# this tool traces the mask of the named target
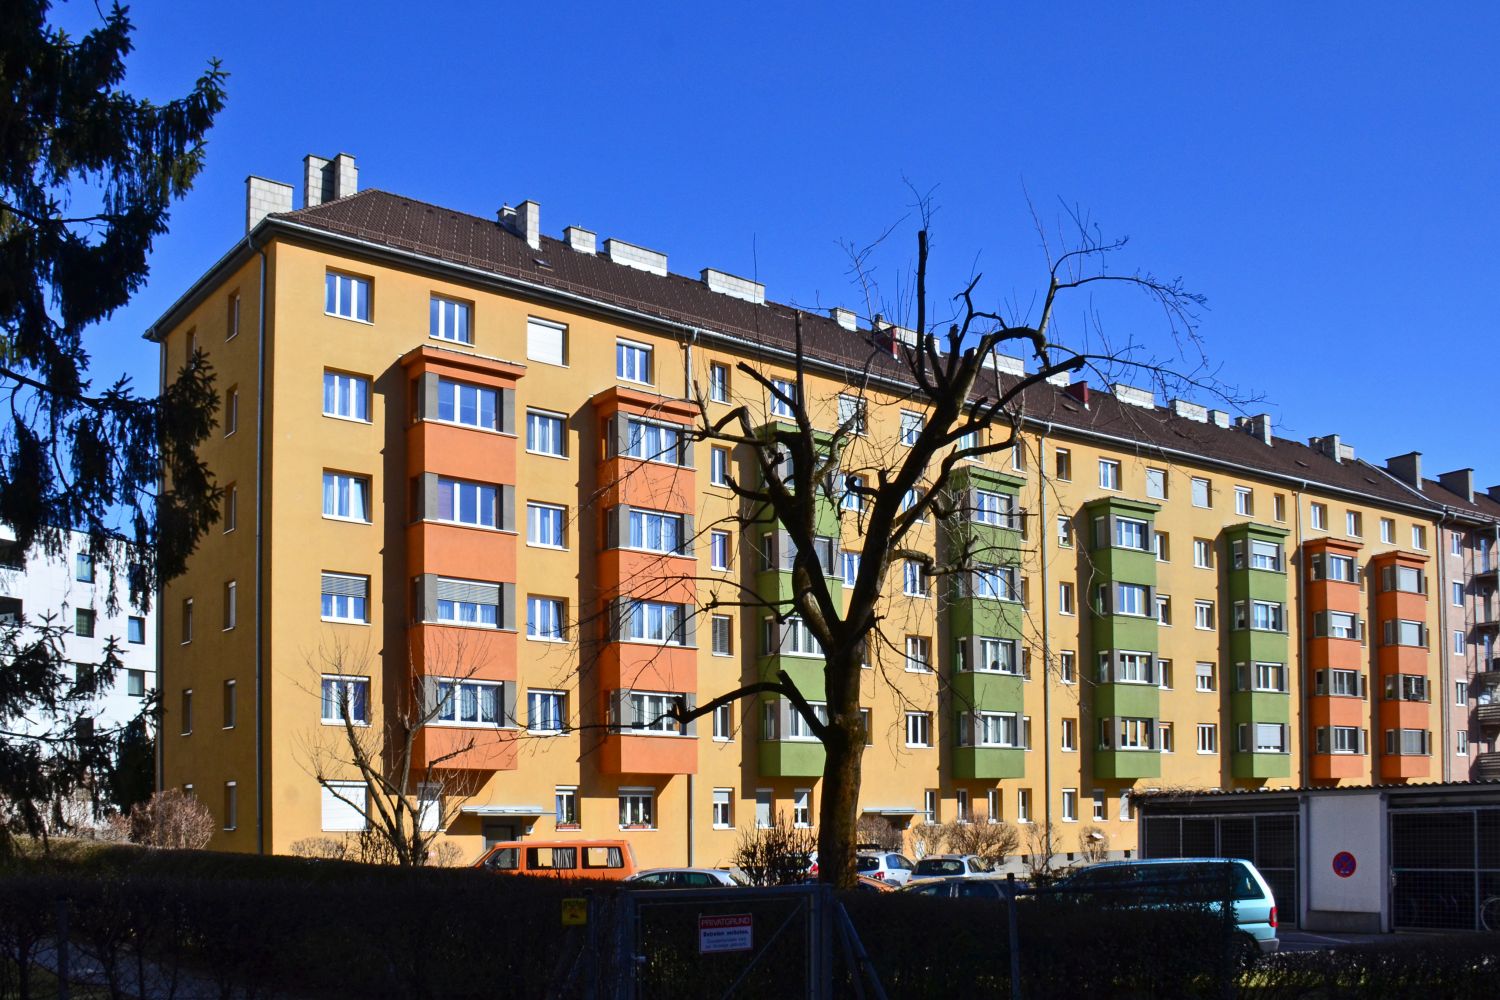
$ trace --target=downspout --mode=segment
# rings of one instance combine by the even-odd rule
[[[256,823],[256,852],[265,855],[264,724],[264,572],[265,414],[266,302],[266,255],[263,247],[256,247],[253,237],[247,237],[251,247],[260,258],[259,277],[257,364],[255,580],[254,728]]]
[[[686,806],[686,823],[687,867],[695,867],[695,838],[694,823],[695,775],[689,772],[686,776],[687,801]]]
[[[1440,684],[1439,699],[1440,703],[1442,779],[1446,783],[1452,781],[1452,766],[1453,750],[1450,741],[1452,737],[1453,715],[1450,699],[1452,668],[1452,652],[1450,640],[1449,603],[1447,595],[1446,563],[1449,557],[1444,548],[1444,528],[1451,516],[1450,509],[1445,505],[1437,524],[1437,536],[1433,541],[1433,549],[1438,568],[1439,584],[1436,595],[1439,608],[1440,632],[1438,639],[1440,646]]]
[[[164,584],[158,572],[154,589],[156,613],[155,618],[155,651],[156,685],[158,693],[165,690],[163,674],[164,660],[164,625],[163,614]],[[163,700],[159,694],[154,714],[156,726],[154,754],[155,758],[155,790],[164,792],[164,755]],[[159,389],[158,400],[165,393],[168,367],[166,342],[164,337],[159,343]],[[165,492],[165,469],[161,468],[158,477],[158,497]]]
[[[1300,782],[1306,788],[1310,779],[1310,762],[1308,726],[1310,718],[1310,685],[1307,678],[1308,638],[1308,624],[1303,613],[1306,603],[1306,582],[1302,504],[1303,493],[1309,484],[1304,480],[1299,491],[1293,493],[1295,513],[1296,545],[1298,568],[1296,586],[1298,617],[1298,677],[1300,700],[1299,732]]]
[[[1051,714],[1050,710],[1051,662],[1048,558],[1046,540],[1050,533],[1047,509],[1047,476],[1046,447],[1047,435],[1052,431],[1052,423],[1046,422],[1039,436],[1037,460],[1039,500],[1038,505],[1038,550],[1040,566],[1040,587],[1041,591],[1040,610],[1042,651],[1043,735],[1044,822],[1050,822],[1051,794],[1051,764],[1052,744],[1050,734]]]

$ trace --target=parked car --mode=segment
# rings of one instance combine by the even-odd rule
[[[623,879],[628,886],[636,888],[704,888],[735,887],[741,885],[727,870],[708,868],[656,868],[638,872]]]
[[[907,885],[902,891],[913,894],[943,898],[979,898],[1003,901],[1013,885],[1015,889],[1026,889],[1027,883],[1021,880],[1014,881],[994,875],[976,875],[972,876],[952,876],[918,879]]]
[[[855,890],[863,892],[874,892],[879,893],[896,891],[897,887],[888,882],[864,875],[857,875]],[[814,884],[819,881],[816,875],[809,875],[802,880],[806,884]]]
[[[479,869],[508,874],[622,880],[637,872],[632,849],[625,840],[585,840],[531,841],[499,842],[485,852],[473,866]]]
[[[861,875],[886,882],[897,887],[907,884],[912,877],[914,867],[911,861],[899,853],[880,851],[874,852],[860,852],[856,858],[856,871]]]
[[[975,877],[989,874],[991,870],[989,862],[975,855],[933,855],[919,860],[914,867],[912,879],[952,877]]]
[[[1277,908],[1272,891],[1255,866],[1247,860],[1223,858],[1184,858],[1176,859],[1141,859],[1098,863],[1082,869],[1053,886],[1056,892],[1093,894],[1132,905],[1161,905],[1179,902],[1196,902],[1218,907],[1227,888],[1232,897],[1237,927],[1245,936],[1246,952],[1273,953],[1279,948]]]

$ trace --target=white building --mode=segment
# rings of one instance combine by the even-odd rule
[[[73,532],[65,556],[51,557],[33,551],[22,566],[10,528],[0,524],[0,620],[14,621],[22,615],[33,625],[48,615],[69,630],[64,643],[69,662],[95,665],[102,662],[108,640],[115,637],[122,665],[112,684],[98,695],[92,711],[87,711],[98,729],[122,727],[139,713],[146,695],[157,687],[155,611],[144,615],[129,605],[128,578],[122,573],[116,583],[117,613],[109,613],[109,574],[95,567],[88,554],[86,534]],[[29,720],[36,726],[44,720]]]

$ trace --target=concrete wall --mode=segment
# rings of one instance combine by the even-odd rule
[[[1389,892],[1389,840],[1385,796],[1378,791],[1307,797],[1303,803],[1302,829],[1306,832],[1302,870],[1306,873],[1302,925],[1305,929],[1373,933],[1390,929],[1386,909]],[[1346,878],[1339,875],[1334,868],[1334,857],[1346,852],[1355,858],[1355,872]]]

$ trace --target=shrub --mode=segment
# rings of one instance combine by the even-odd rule
[[[201,849],[207,845],[215,829],[213,817],[205,805],[194,796],[177,789],[168,789],[153,794],[147,802],[138,804],[132,808],[130,816],[130,841],[150,848]]]
[[[774,823],[769,827],[745,829],[741,832],[735,854],[735,863],[752,885],[767,886],[793,884],[802,880],[807,873],[810,857],[817,845],[816,832],[808,828],[799,828],[788,822],[784,814],[778,813]]]
[[[915,857],[919,860],[929,855],[941,853],[948,836],[948,828],[947,824],[924,822],[911,828],[912,851]]]
[[[866,814],[859,817],[856,826],[856,841],[861,844],[870,844],[881,850],[898,852],[904,850],[904,840],[901,833],[889,820],[882,816]]]
[[[1003,821],[991,822],[982,817],[977,817],[973,822],[949,824],[946,839],[948,850],[954,853],[976,855],[993,867],[1003,864],[1007,856],[1016,853],[1021,839],[1015,827]]]
[[[1095,825],[1087,825],[1078,830],[1078,849],[1085,863],[1095,863],[1107,859],[1109,851],[1109,837],[1107,832]]]

